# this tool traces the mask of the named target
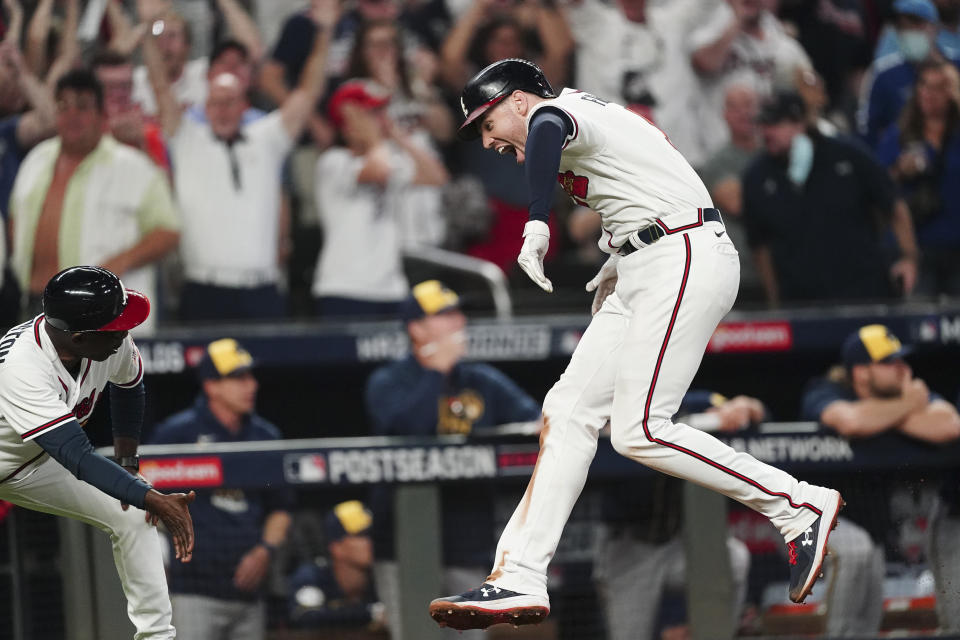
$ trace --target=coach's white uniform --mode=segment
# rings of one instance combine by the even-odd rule
[[[575,127],[564,146],[558,180],[575,201],[600,213],[602,223],[601,247],[612,254],[642,228],[658,223],[665,236],[619,260],[617,286],[590,323],[566,370],[544,399],[540,456],[525,494],[499,541],[494,569],[488,581],[500,587],[525,594],[546,596],[546,570],[573,506],[582,489],[595,450],[599,431],[610,421],[612,445],[619,453],[653,468],[723,493],[768,516],[789,542],[815,521],[830,496],[829,490],[798,481],[786,473],[737,452],[699,429],[671,422],[697,370],[714,329],[733,304],[739,285],[739,258],[721,223],[703,221],[703,208],[713,204],[699,177],[659,129],[632,112],[584,93],[566,88],[559,97],[538,104],[529,115],[548,105],[565,111]]]
[[[77,478],[45,452],[33,439],[74,419],[84,424],[92,413],[108,382],[124,387],[134,387],[142,380],[143,368],[140,354],[129,335],[117,353],[102,362],[83,359],[76,379],[65,369],[45,330],[43,315],[13,328],[0,341],[0,498],[30,509],[76,519],[92,525],[110,534],[115,561],[128,603],[128,615],[137,630],[135,639],[174,638],[176,633],[171,625],[171,608],[162,561],[160,540],[155,527],[145,523],[144,511],[132,507],[124,512],[118,500]]]

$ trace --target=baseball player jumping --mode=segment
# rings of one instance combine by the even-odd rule
[[[161,520],[173,537],[176,558],[190,562],[195,538],[188,506],[196,494],[161,494],[139,478],[137,450],[144,409],[143,365],[138,351],[127,331],[145,321],[151,305],[144,295],[124,288],[119,278],[105,268],[80,266],[64,270],[51,279],[43,292],[43,314],[12,329],[0,341],[0,498],[21,506],[86,522],[110,534],[118,573],[128,602],[128,616],[136,628],[136,639],[170,639],[175,637],[158,533],[153,525]],[[82,428],[109,383],[116,462],[97,454]],[[147,511],[130,510],[130,505]]]
[[[553,288],[542,267],[549,242],[548,211],[556,179],[575,202],[599,212],[602,223],[601,247],[610,257],[586,289],[594,292],[593,318],[562,376],[545,397],[539,458],[526,491],[500,538],[492,573],[481,587],[462,594],[433,600],[428,611],[439,624],[459,629],[480,628],[503,622],[519,625],[541,622],[549,613],[546,571],[568,517],[582,489],[597,445],[598,432],[610,421],[612,446],[621,454],[660,471],[718,491],[766,515],[786,539],[790,564],[789,597],[798,604],[806,598],[820,573],[829,536],[843,502],[837,491],[804,483],[689,426],[671,422],[697,370],[710,337],[735,300],[739,284],[739,257],[701,180],[663,132],[639,115],[586,93],[566,88],[557,96],[538,67],[526,60],[506,59],[484,68],[466,84],[460,101],[465,117],[460,137],[481,138],[484,148],[513,156],[524,165],[530,194],[529,214],[518,262],[531,279],[549,293]]]

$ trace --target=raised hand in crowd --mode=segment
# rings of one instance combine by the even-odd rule
[[[28,150],[40,141],[53,135],[54,131],[55,107],[51,91],[28,69],[21,53],[10,40],[5,40],[0,46],[0,87],[4,96],[0,102],[5,110],[15,105],[18,111],[22,110],[24,102],[32,108],[21,116],[16,129],[17,144],[24,150]],[[8,105],[7,100],[13,101]]]
[[[20,39],[23,22],[23,9],[19,0],[3,0],[3,7],[6,12],[8,18],[8,22],[6,26],[6,32],[4,36],[4,43],[9,43],[16,48],[20,49]]]
[[[340,0],[314,0],[310,5],[308,12],[308,16],[313,20],[318,27],[329,29],[336,25],[341,15],[341,11]]]

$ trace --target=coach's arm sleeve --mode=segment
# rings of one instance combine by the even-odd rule
[[[530,194],[529,216],[531,220],[539,220],[547,222],[555,188],[564,144],[573,129],[568,116],[559,110],[543,107],[532,117],[525,148],[525,171]]]
[[[149,485],[106,458],[96,453],[85,433],[76,420],[71,420],[57,428],[48,431],[33,439],[46,452],[75,476],[125,504],[129,504],[144,510],[145,495],[150,489]]]
[[[145,388],[142,379],[138,384],[130,388],[125,388],[110,384],[110,402],[112,429],[114,437],[124,437],[134,439],[139,443],[144,416],[145,400]]]

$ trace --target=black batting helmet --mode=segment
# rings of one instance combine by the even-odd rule
[[[62,271],[48,281],[43,294],[43,309],[46,323],[57,329],[70,332],[105,331],[123,331],[131,329],[142,323],[149,315],[150,305],[148,298],[137,291],[125,289],[119,277],[107,269],[93,266],[75,266]]]
[[[461,108],[466,119],[459,129],[458,137],[463,140],[473,139],[479,136],[479,132],[474,122],[490,109],[516,90],[526,91],[544,98],[557,97],[540,68],[533,62],[517,58],[510,58],[493,63],[476,74],[465,86],[461,95]]]

